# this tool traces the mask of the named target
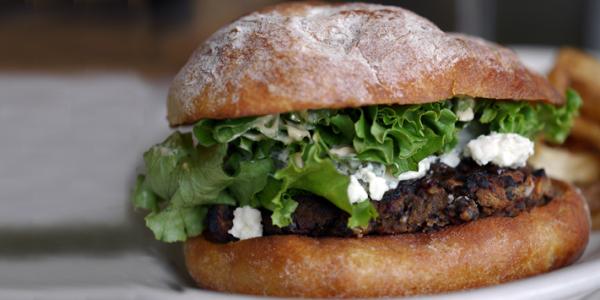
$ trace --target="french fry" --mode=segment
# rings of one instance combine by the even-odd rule
[[[580,185],[600,184],[600,159],[591,153],[587,152],[575,152],[564,148],[548,146],[542,143],[536,143],[535,154],[529,159],[529,163],[536,168],[544,168],[546,172],[550,177],[573,183]]]
[[[594,171],[592,167],[599,168],[598,163],[594,164],[591,160],[586,159],[587,163],[582,160],[584,154],[599,162],[600,158],[600,61],[582,51],[571,48],[565,48],[560,50],[555,62],[555,66],[548,76],[549,81],[563,94],[567,88],[573,88],[580,94],[583,100],[583,105],[581,109],[581,116],[576,119],[571,134],[577,140],[593,148],[587,152],[570,152],[565,149],[558,150],[571,155],[566,162],[563,156],[548,157],[548,153],[543,157],[537,154],[532,158],[535,163],[536,156],[539,164],[546,164],[555,169],[548,169],[565,179],[578,185],[586,197],[592,214],[593,229],[600,230],[600,179],[595,177],[599,174],[589,171]],[[588,168],[583,168],[582,161]],[[571,168],[575,164],[579,166],[575,168]]]
[[[575,120],[573,127],[571,131],[571,135],[576,138],[581,140],[586,141],[591,145],[595,147],[600,152],[600,124],[591,121],[581,117]]]

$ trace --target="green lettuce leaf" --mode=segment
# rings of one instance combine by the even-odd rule
[[[457,134],[460,128],[457,124],[457,118],[452,109],[452,104],[449,100],[440,102],[418,105],[396,106],[374,106],[360,109],[360,116],[354,125],[356,135],[353,141],[353,146],[360,160],[378,162],[384,164],[389,167],[395,175],[408,171],[418,169],[418,162],[431,155],[444,153],[452,149],[456,144],[458,139]]]
[[[153,211],[157,211],[159,206],[159,199],[156,194],[154,194],[152,190],[150,190],[146,183],[144,175],[138,175],[132,196],[131,197],[134,207]]]
[[[285,187],[283,182],[274,178],[274,177],[270,175],[263,190],[259,192],[256,196],[257,201],[259,202],[261,206],[266,208],[273,212],[271,218],[274,225],[281,227],[288,226],[292,221],[292,214],[299,204],[286,194]]]
[[[181,163],[185,157],[189,156],[193,149],[192,137],[188,134],[186,135],[175,132],[162,143],[154,146],[144,154],[144,159],[147,171],[145,181],[147,186],[156,194],[163,199],[167,199],[171,198],[178,188],[179,180],[181,173],[179,169]]]
[[[201,233],[208,207],[217,204],[237,206],[245,205],[272,210],[272,223],[281,227],[291,224],[293,213],[299,204],[293,198],[299,193],[310,193],[322,197],[350,215],[348,227],[365,227],[378,215],[370,200],[350,205],[347,194],[349,177],[339,172],[335,165],[349,163],[346,158],[329,153],[333,147],[353,147],[356,153],[352,160],[381,163],[395,175],[417,169],[419,161],[431,155],[438,155],[449,151],[457,145],[458,133],[468,123],[458,121],[455,112],[474,109],[475,121],[484,134],[492,131],[517,133],[532,138],[542,135],[548,141],[559,143],[565,140],[582,101],[575,91],[568,90],[566,104],[558,107],[546,103],[523,101],[474,100],[467,97],[418,105],[384,105],[347,109],[302,111],[283,114],[225,120],[201,120],[194,127],[192,133],[174,133],[162,143],[154,146],[143,155],[147,174],[138,176],[131,200],[135,207],[148,210],[146,223],[158,239],[170,242],[183,240]],[[193,143],[192,134],[196,137],[197,145]]]
[[[199,144],[203,146],[208,147],[218,143],[225,144],[239,137],[254,127],[256,123],[257,118],[249,117],[250,118],[229,119],[220,121],[210,120],[201,120],[197,122],[193,129],[193,132],[197,139]]]
[[[536,105],[532,105],[524,102],[506,101],[493,101],[486,100],[478,102],[478,107],[477,111],[481,112],[480,123],[489,125],[489,131],[505,133],[516,133],[531,138],[544,129],[543,128],[544,125],[540,122],[539,114],[537,112]]]
[[[218,144],[210,147],[197,147],[193,154],[183,160],[178,170],[179,174],[178,189],[171,199],[171,203],[175,206],[182,207],[189,207],[197,205],[218,204],[223,204],[216,201],[220,193],[235,180],[226,174],[223,168],[224,159],[227,152],[227,144]]]
[[[224,161],[227,154],[227,144],[215,144],[209,147],[200,146],[194,147],[191,135],[175,132],[162,143],[154,146],[144,154],[144,158],[147,170],[147,175],[138,177],[132,197],[132,201],[136,207],[152,211],[146,216],[146,224],[153,232],[156,238],[166,242],[183,241],[192,236],[201,234],[208,205],[218,204],[237,205],[236,199],[227,192],[227,188],[240,179],[226,173],[224,169]]]
[[[541,105],[539,108],[541,121],[544,125],[543,135],[546,140],[555,143],[563,143],[569,135],[570,130],[582,104],[582,100],[575,90],[569,89],[566,93],[566,104],[562,106],[558,107],[550,105]]]
[[[214,143],[209,146],[198,145],[194,147],[190,133],[183,134],[176,131],[163,142],[154,146],[144,155],[148,175],[138,177],[132,196],[132,201],[135,207],[150,210],[146,218],[147,225],[154,233],[156,238],[167,242],[182,241],[201,232],[208,207],[213,204],[261,206],[255,195],[264,189],[274,170],[274,164],[269,155],[273,145],[271,141],[248,142],[248,149],[257,153],[228,153],[228,143]],[[296,207],[291,199],[284,199],[278,212],[290,216]],[[222,131],[227,135],[231,134],[230,129]],[[231,172],[226,171],[226,161]],[[246,160],[253,157],[257,159]]]
[[[348,227],[351,228],[363,227],[367,227],[370,221],[378,217],[378,212],[370,201],[364,201],[355,204],[351,206],[350,218],[348,220]]]
[[[266,158],[264,159],[240,162],[238,173],[229,188],[229,190],[234,198],[239,202],[240,206],[249,205],[255,207],[260,206],[255,197],[256,194],[264,189],[267,183],[269,176],[273,171],[274,167],[273,162],[271,159]]]
[[[287,191],[291,189],[306,191],[324,198],[351,215],[351,225],[364,227],[368,226],[369,221],[377,217],[377,212],[369,201],[354,205],[350,204],[347,194],[347,190],[349,183],[349,177],[338,172],[332,160],[328,158],[323,158],[324,152],[318,144],[307,144],[302,152],[295,153],[286,167],[275,172],[274,179],[269,187],[269,193],[261,198],[266,207],[271,207],[274,212],[272,220],[275,225],[286,226],[290,224],[291,220],[290,207],[294,206],[291,199],[282,199]]]
[[[196,206],[196,207],[179,208],[173,207],[168,207],[158,212],[153,212],[145,217],[146,226],[151,229],[156,239],[166,242],[171,242],[184,241],[189,237],[197,236],[204,230],[204,219],[207,213],[207,208],[205,207]]]
[[[476,110],[479,115],[479,122],[489,126],[489,131],[494,131],[504,133],[516,133],[532,139],[540,135],[548,141],[555,143],[562,143],[567,137],[572,126],[574,120],[582,103],[581,99],[577,93],[573,90],[568,90],[566,94],[566,104],[562,106],[556,106],[545,103],[538,103],[532,104],[526,101],[505,101],[483,100],[477,102]]]

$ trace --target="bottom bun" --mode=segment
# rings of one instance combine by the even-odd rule
[[[487,286],[530,276],[565,266],[575,261],[582,253],[588,241],[590,229],[589,210],[581,194],[570,185],[557,181],[552,181],[560,193],[548,204],[522,213],[516,217],[491,217],[429,233],[405,234],[393,236],[370,236],[362,238],[316,238],[292,235],[268,236],[224,244],[213,243],[199,237],[187,241],[184,249],[187,267],[192,277],[201,287],[218,291],[247,294],[292,297],[371,297],[431,294]]]

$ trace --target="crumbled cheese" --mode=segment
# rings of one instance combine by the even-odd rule
[[[457,147],[449,152],[444,154],[439,157],[440,162],[447,165],[448,166],[454,168],[459,164],[461,160],[460,155],[460,151]]]
[[[445,164],[450,167],[455,168],[459,165],[462,158],[461,156],[466,146],[469,141],[475,138],[474,130],[473,126],[468,126],[468,125],[460,131],[458,137],[458,142],[455,148],[451,150],[451,151],[440,156],[439,157],[440,162]]]
[[[457,116],[459,121],[464,122],[472,121],[474,118],[474,112],[472,107],[469,107],[464,110],[458,111],[456,113]]]
[[[434,156],[430,156],[419,162],[419,167],[418,171],[410,171],[400,174],[397,178],[387,173],[383,164],[369,163],[350,176],[351,180],[348,190],[348,196],[350,199],[351,203],[359,202],[367,197],[375,201],[380,201],[388,190],[395,189],[400,181],[420,178],[424,176],[430,168],[431,164],[438,160],[438,157]],[[365,187],[368,187],[368,195],[367,195]]]
[[[371,200],[378,201],[382,199],[384,194],[389,190],[397,186],[397,181],[395,182],[388,180],[389,179],[386,175],[386,170],[385,165],[376,163],[367,163],[364,167],[358,170],[353,176],[356,177],[359,183],[364,183],[362,187],[368,187],[369,195]]]
[[[419,162],[417,171],[408,171],[400,174],[397,178],[400,181],[415,179],[417,179],[422,177],[426,175],[426,174],[430,168],[431,164],[437,160],[438,158],[435,156],[429,156]]]
[[[369,177],[369,194],[371,199],[374,200],[378,201],[382,199],[384,194],[390,189],[386,181],[386,179],[377,176],[370,172]]]
[[[474,119],[474,113],[473,109],[475,105],[475,101],[472,97],[464,96],[460,96],[455,104],[456,104],[455,109],[455,113],[458,119],[458,121],[464,122],[468,122]]]
[[[362,163],[360,161],[354,157],[347,157],[350,159],[338,160],[334,160],[334,163],[337,171],[342,174],[345,175],[349,176],[353,174],[360,168]]]
[[[534,152],[534,143],[528,139],[520,135],[512,133],[498,133],[494,132],[489,135],[482,135],[477,138],[470,141],[465,150],[465,155],[471,157],[480,165],[486,165],[490,162],[501,167],[509,167],[513,168],[525,166],[527,160]]]
[[[353,175],[354,176],[350,176],[350,183],[348,186],[347,191],[347,195],[351,204],[356,203],[362,202],[368,199],[368,197],[367,193],[363,187],[359,182],[357,177]]]
[[[361,202],[367,199],[378,201],[382,199],[384,194],[388,191],[397,188],[399,181],[417,179],[425,176],[433,163],[439,161],[453,168],[457,167],[461,160],[462,145],[458,145],[455,149],[438,157],[436,156],[430,156],[424,159],[419,162],[417,171],[410,171],[402,173],[396,177],[386,171],[385,165],[378,163],[362,163],[351,160],[343,163],[337,162],[336,167],[339,172],[350,177],[351,180],[347,192],[351,203]],[[356,151],[351,147],[339,147],[330,149],[330,153],[341,157],[354,155]],[[354,163],[351,167],[348,162]]]
[[[241,207],[237,207],[234,211],[233,227],[227,232],[237,238],[241,240],[253,238],[262,236],[263,232],[263,228],[261,222],[261,214],[259,210],[248,206]]]

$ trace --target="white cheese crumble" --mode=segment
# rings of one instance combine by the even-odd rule
[[[431,164],[439,159],[435,156],[430,156],[419,162],[419,170],[402,173],[396,178],[390,174],[386,173],[385,166],[381,164],[369,163],[350,176],[350,183],[347,189],[347,192],[350,203],[355,203],[370,199],[376,201],[380,201],[386,192],[397,187],[399,181],[421,178],[425,175],[430,168]]]
[[[473,107],[468,107],[468,108],[464,110],[458,111],[456,113],[457,116],[459,121],[464,122],[472,121],[474,118],[474,112],[472,108]]]
[[[454,168],[461,162],[460,151],[458,147],[451,150],[451,151],[440,156],[439,159],[441,163],[445,164],[450,167]]]
[[[376,176],[372,173],[370,173],[369,180],[369,194],[371,199],[374,200],[378,201],[382,199],[384,194],[390,189],[385,179],[381,177]]]
[[[368,163],[366,166],[358,170],[354,175],[359,181],[359,183],[364,183],[363,187],[368,187],[369,195],[370,199],[377,201],[381,200],[383,196],[387,191],[396,187],[397,185],[397,180],[393,177],[386,174],[386,169],[384,165],[375,163]]]
[[[470,141],[465,150],[465,156],[469,156],[480,165],[486,165],[490,162],[501,167],[506,167],[515,168],[525,166],[528,158],[534,153],[534,143],[528,139],[520,135],[512,133],[498,133],[494,132],[489,135],[482,135],[477,138]]]
[[[234,211],[233,227],[227,232],[238,239],[243,240],[257,237],[261,237],[263,233],[263,228],[261,222],[261,214],[259,210],[248,206],[241,207],[237,207]]]
[[[354,176],[350,176],[350,183],[348,186],[347,191],[347,195],[350,203],[352,204],[362,202],[368,199],[368,197],[367,193],[363,187],[359,182],[357,177],[353,175]]]
[[[426,175],[427,171],[429,171],[431,164],[437,160],[438,158],[435,156],[430,156],[418,162],[418,170],[416,171],[408,171],[400,174],[397,178],[400,181],[406,180],[417,179],[422,177]]]

